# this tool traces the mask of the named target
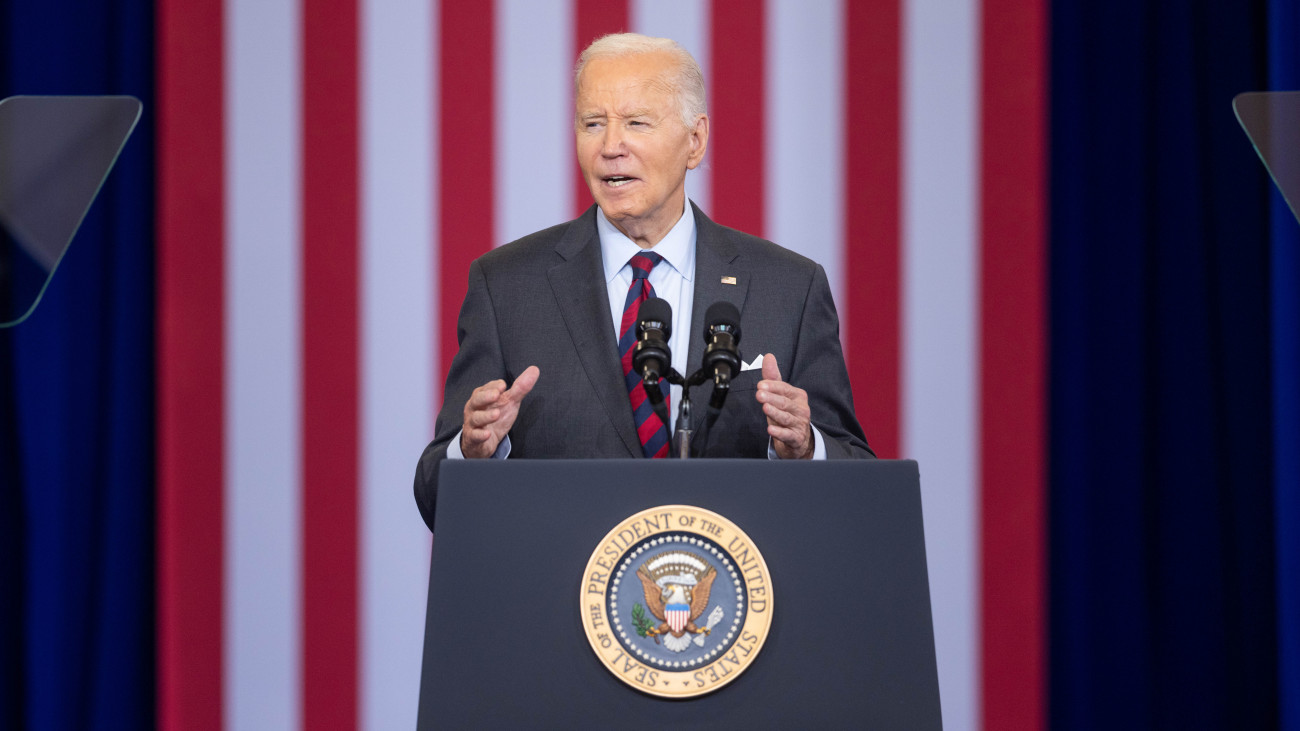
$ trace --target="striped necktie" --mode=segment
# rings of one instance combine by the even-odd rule
[[[641,303],[656,295],[648,279],[649,273],[663,258],[654,252],[642,252],[632,257],[629,263],[632,268],[633,280],[628,292],[620,325],[619,350],[635,423],[645,456],[649,458],[664,458],[669,454],[669,437],[667,427],[654,412],[645,392],[640,375],[633,373],[632,366],[633,347],[636,341],[636,328],[637,316]],[[665,391],[665,405],[668,406],[668,395]]]

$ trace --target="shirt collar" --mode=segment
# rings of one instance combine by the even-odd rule
[[[679,275],[689,282],[693,280],[696,236],[696,225],[691,205],[688,198],[681,217],[660,242],[650,249],[661,256]],[[625,267],[633,256],[645,250],[638,246],[614,226],[597,206],[596,221],[601,248],[605,276],[607,284]]]

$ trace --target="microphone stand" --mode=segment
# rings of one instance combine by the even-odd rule
[[[687,389],[683,387],[683,394],[677,422],[675,426],[672,440],[673,444],[671,454],[682,459],[690,458],[691,452],[692,434],[693,436],[691,405]]]
[[[660,383],[666,380],[669,384],[682,386],[682,395],[678,417],[674,426],[671,444],[670,455],[683,459],[699,456],[707,439],[707,435],[720,413],[722,404],[729,390],[729,382],[716,383],[703,426],[698,433],[694,429],[693,407],[690,398],[690,389],[709,380],[711,374],[702,367],[685,380],[675,369],[670,367],[667,373],[653,383],[647,379],[643,380],[648,393],[653,389],[662,393]],[[652,400],[654,410],[666,425],[669,420],[666,406],[662,396]],[[698,450],[691,449],[697,435],[701,443]]]

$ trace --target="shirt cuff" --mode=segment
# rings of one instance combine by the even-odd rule
[[[463,430],[457,432],[452,441],[448,444],[446,456],[447,459],[463,459],[465,458],[461,449],[460,443]],[[511,451],[511,446],[508,434],[501,441],[490,459],[506,459]]]
[[[813,425],[812,429],[814,440],[814,452],[811,460],[826,460],[827,458],[824,439],[820,430]],[[773,439],[769,437],[767,454],[769,460],[781,460],[780,456],[776,452]]]

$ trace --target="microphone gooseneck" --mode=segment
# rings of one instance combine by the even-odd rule
[[[665,425],[670,424],[661,384],[661,380],[669,376],[671,371],[671,353],[668,342],[671,335],[672,308],[665,300],[656,297],[648,299],[640,305],[637,316],[636,331],[637,340],[632,349],[632,367],[635,374],[639,375],[651,406]]]
[[[705,455],[712,427],[718,418],[729,392],[732,379],[740,373],[741,363],[738,347],[741,333],[739,312],[735,305],[729,302],[722,301],[712,304],[705,313],[703,334],[706,345],[701,369],[688,380],[690,384],[702,383],[710,379],[713,384],[704,423],[696,433],[691,451],[695,457]]]

